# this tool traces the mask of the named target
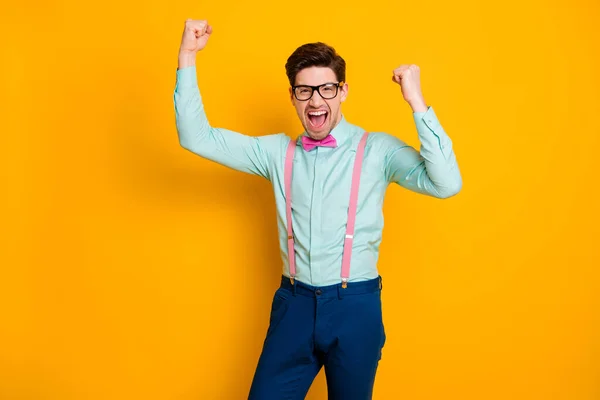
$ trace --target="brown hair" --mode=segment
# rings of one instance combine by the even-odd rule
[[[338,54],[333,47],[321,42],[305,44],[297,48],[290,56],[287,61],[285,66],[288,79],[291,86],[294,86],[297,73],[305,68],[316,66],[319,67],[328,67],[332,69],[336,75],[337,81],[345,81],[346,64],[344,59]]]

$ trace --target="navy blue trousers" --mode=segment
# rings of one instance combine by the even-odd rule
[[[381,278],[360,282],[350,282],[345,290],[340,284],[321,287],[315,287],[297,281],[292,286],[288,278],[282,276],[281,285],[274,294],[269,324],[261,353],[249,393],[249,400],[303,400],[321,367],[325,368],[329,400],[371,400],[376,372],[386,338],[382,317],[381,298]]]

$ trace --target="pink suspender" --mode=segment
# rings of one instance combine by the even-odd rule
[[[348,214],[348,219],[344,244],[341,275],[342,283],[342,287],[346,288],[348,282],[353,241],[354,235],[355,221],[362,164],[367,137],[369,133],[365,131],[359,143],[356,154],[352,178],[350,200]],[[290,280],[293,285],[296,274],[295,255],[292,223],[291,204],[291,182],[296,142],[291,140],[288,145],[286,156],[284,178],[285,184],[286,206],[287,231],[288,249],[288,255],[290,274]]]
[[[350,201],[348,213],[348,219],[346,233],[344,243],[341,278],[342,278],[342,287],[346,288],[347,280],[348,282],[353,239],[357,206],[358,194],[360,179],[363,158],[364,150],[368,134],[368,132],[365,132],[359,143],[356,154],[352,179]]]
[[[294,284],[294,279],[296,274],[294,242],[293,235],[292,223],[291,200],[291,181],[294,157],[296,144],[295,141],[291,140],[288,145],[286,156],[284,177],[285,183],[286,209],[288,254],[288,255],[291,284]]]

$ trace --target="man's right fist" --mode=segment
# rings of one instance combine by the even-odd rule
[[[212,32],[212,28],[206,20],[197,20],[187,19],[185,23],[180,49],[180,52],[191,53],[195,53],[201,50],[205,47]]]

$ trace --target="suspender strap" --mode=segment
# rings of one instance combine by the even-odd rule
[[[352,178],[348,216],[342,261],[342,269],[341,273],[342,283],[342,287],[346,289],[349,276],[355,225],[355,220],[357,208],[359,185],[365,146],[369,132],[365,132],[360,141],[356,153]],[[296,273],[294,242],[292,223],[291,200],[291,185],[294,155],[295,155],[296,142],[292,140],[288,143],[285,162],[284,178],[286,202],[287,235],[288,247],[288,254],[290,278],[291,283],[294,284]]]
[[[346,289],[349,275],[353,243],[358,197],[358,195],[363,158],[367,137],[369,133],[365,132],[362,137],[357,149],[356,153],[351,186],[350,202],[348,212],[348,218],[344,243],[344,248],[342,260],[342,269],[341,273],[342,283],[342,287]]]
[[[291,183],[294,155],[295,155],[296,141],[290,140],[287,150],[285,162],[285,168],[284,177],[285,185],[286,207],[287,233],[288,253],[290,280],[293,286],[296,273],[295,257],[294,242],[292,224],[291,199]]]

